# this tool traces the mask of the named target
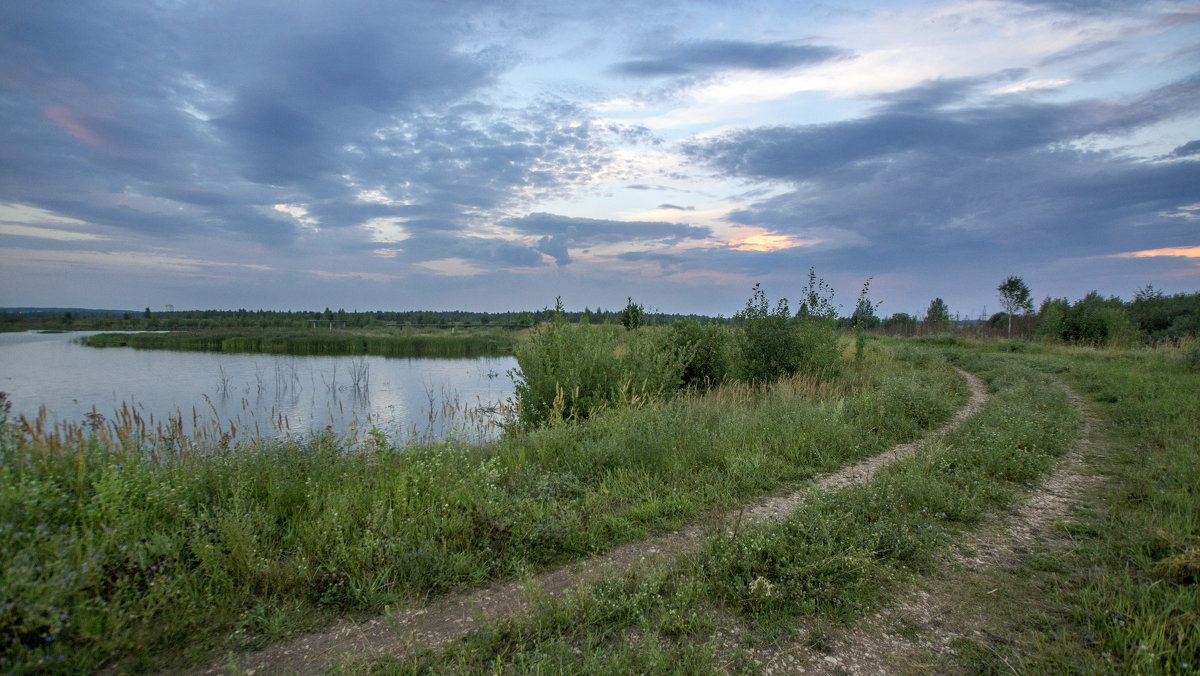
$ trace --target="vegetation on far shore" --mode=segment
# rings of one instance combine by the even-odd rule
[[[484,329],[518,330],[531,327],[554,318],[554,310],[497,312],[441,311],[383,311],[363,312],[326,309],[322,311],[204,310],[159,311],[148,308],[137,312],[108,310],[15,308],[0,310],[0,331],[55,330],[136,331],[219,331],[249,333],[254,331],[299,332],[341,330],[361,332],[428,331],[436,333],[447,330]],[[564,311],[565,318],[574,323],[621,324],[621,311],[585,308],[581,311]],[[687,319],[703,322],[725,320],[705,316],[647,312],[644,317],[646,325],[667,325]]]
[[[1200,334],[1200,292],[1168,295],[1150,285],[1137,290],[1129,301],[1092,292],[1077,300],[1046,297],[1037,305],[1032,292],[1019,277],[1009,277],[997,290],[1001,303],[1011,302],[1013,316],[1003,310],[988,317],[966,317],[952,310],[941,297],[932,299],[923,315],[897,312],[887,316],[877,316],[878,305],[862,294],[846,316],[838,316],[842,308],[833,304],[833,290],[810,271],[808,284],[794,297],[796,315],[805,315],[811,306],[816,314],[833,317],[842,331],[860,328],[873,334],[907,336],[947,333],[977,337],[1013,337],[1098,346],[1120,346],[1195,338]],[[220,335],[250,337],[268,334],[309,335],[324,331],[378,334],[413,331],[441,335],[446,331],[485,329],[508,331],[532,328],[560,317],[570,323],[624,325],[631,309],[637,309],[639,326],[670,326],[680,321],[722,325],[734,322],[734,318],[671,314],[648,310],[630,300],[623,310],[585,308],[581,311],[562,308],[492,313],[458,311],[348,312],[343,309],[318,311],[208,310],[126,312],[109,310],[14,308],[0,310],[0,331],[55,330],[212,332]]]
[[[214,330],[159,333],[104,333],[81,337],[78,342],[91,347],[130,347],[142,349],[156,349],[301,355],[373,355],[391,357],[459,357],[463,358],[511,354],[515,340],[512,332],[501,329],[472,328],[453,331],[425,329],[421,331],[377,332],[315,330],[299,331],[265,330]]]

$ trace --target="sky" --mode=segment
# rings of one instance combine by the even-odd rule
[[[6,0],[0,4],[0,306],[184,309],[521,310],[554,306],[620,309],[628,296],[652,311],[730,316],[744,306],[756,282],[773,298],[799,296],[813,268],[848,315],[867,279],[881,317],[901,311],[921,317],[935,296],[964,317],[1000,311],[996,288],[1011,274],[1023,278],[1035,297],[1079,298],[1093,290],[1127,299],[1148,284],[1167,293],[1200,291],[1200,4],[1125,0],[678,1],[142,0],[81,2]]]

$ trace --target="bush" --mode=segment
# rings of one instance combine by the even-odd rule
[[[669,341],[683,361],[682,379],[685,386],[711,387],[733,377],[734,359],[729,331],[716,323],[701,325],[697,320],[678,320],[671,328]]]
[[[570,324],[559,312],[553,322],[533,330],[528,340],[518,345],[515,351],[520,371],[514,374],[519,423],[528,428],[555,421],[585,419],[601,409],[615,405],[642,402],[679,387],[683,380],[684,356],[670,344],[668,331],[645,328],[623,332],[611,325]]]
[[[1118,298],[1105,299],[1094,291],[1069,306],[1066,299],[1048,299],[1042,303],[1040,325],[1037,333],[1039,337],[1098,346],[1116,346],[1128,344],[1136,340],[1138,333],[1137,327],[1130,319],[1125,306]]]
[[[1131,320],[1137,325],[1139,329],[1153,339],[1176,339],[1188,336],[1200,336],[1200,293],[1167,295],[1151,286],[1147,286],[1136,293],[1132,302],[1127,305]]]
[[[739,377],[750,382],[766,382],[803,371],[819,372],[836,368],[838,358],[837,337],[834,320],[821,315],[809,314],[793,318],[790,314],[786,298],[779,300],[775,308],[771,309],[761,285],[756,284],[745,309],[734,316],[741,329],[739,336],[740,358]]]

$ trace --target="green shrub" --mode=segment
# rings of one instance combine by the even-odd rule
[[[677,388],[681,384],[685,361],[682,354],[670,345],[668,332],[660,329],[644,328],[621,333],[612,325],[571,324],[559,313],[554,321],[532,331],[528,340],[518,345],[515,352],[520,371],[514,374],[519,423],[528,428],[554,421],[584,419],[601,409],[619,404],[638,403]]]
[[[1124,304],[1117,298],[1104,299],[1094,291],[1069,306],[1066,299],[1048,299],[1043,302],[1040,313],[1041,319],[1037,335],[1042,338],[1099,346],[1120,346],[1135,342],[1139,330],[1131,320]]]
[[[837,338],[834,321],[825,316],[808,314],[793,318],[790,314],[786,298],[780,299],[773,310],[760,284],[756,284],[745,308],[734,316],[739,326],[740,367],[738,376],[750,382],[767,382],[803,371],[822,372],[836,368],[838,360]]]
[[[726,328],[714,323],[701,325],[697,320],[678,320],[671,328],[669,340],[683,360],[682,380],[686,386],[712,387],[732,377],[734,373],[736,355],[733,352],[730,332]]]

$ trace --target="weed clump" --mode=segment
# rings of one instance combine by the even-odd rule
[[[621,332],[613,325],[570,324],[563,316],[560,303],[553,321],[532,330],[528,339],[517,347],[516,356],[521,371],[514,373],[518,423],[527,428],[559,422],[585,420],[601,410],[620,405],[639,405],[659,398],[682,385],[685,366],[684,354],[669,342],[670,334],[664,330],[644,328]]]
[[[551,423],[584,420],[607,408],[640,404],[669,397],[686,388],[708,389],[732,381],[743,381],[765,387],[776,380],[804,373],[829,378],[837,373],[840,363],[835,311],[822,281],[819,286],[814,279],[797,315],[792,317],[785,297],[772,308],[761,286],[756,284],[746,307],[735,315],[732,327],[713,322],[704,326],[693,320],[680,320],[669,328],[644,326],[632,300],[621,318],[626,331],[620,331],[613,325],[575,324],[568,322],[559,299],[552,321],[532,330],[528,338],[514,349],[520,370],[514,374],[519,426],[528,429]]]

